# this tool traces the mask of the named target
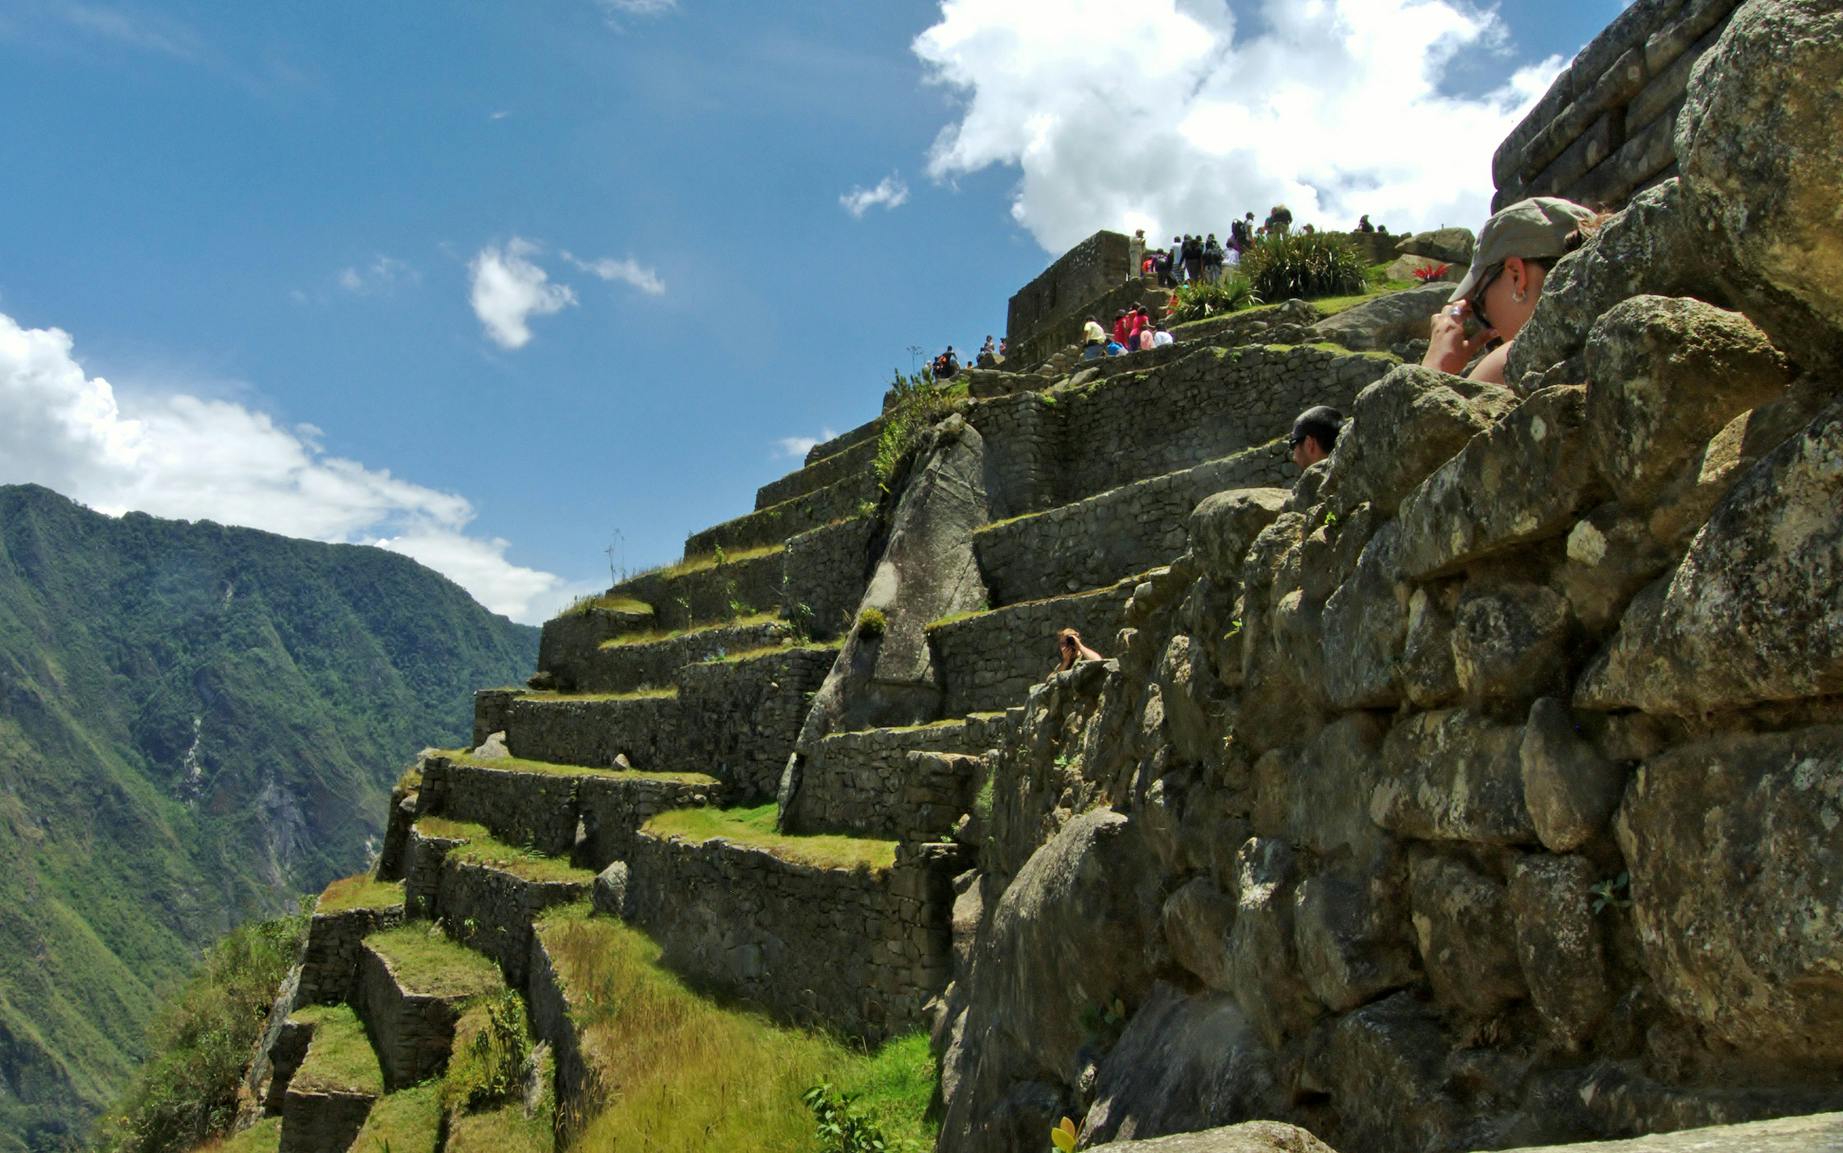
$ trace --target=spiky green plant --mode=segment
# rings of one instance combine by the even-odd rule
[[[1359,253],[1346,237],[1324,233],[1293,233],[1262,238],[1244,254],[1240,270],[1262,300],[1271,302],[1358,293],[1367,287],[1367,269]]]

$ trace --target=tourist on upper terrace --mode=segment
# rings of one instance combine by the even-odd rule
[[[1106,659],[1097,652],[1083,643],[1079,632],[1072,628],[1064,628],[1058,632],[1058,663],[1056,671],[1068,671],[1079,661]]]
[[[1154,321],[1151,326],[1152,334],[1152,348],[1161,347],[1175,343],[1175,339],[1170,332],[1165,329],[1160,322]]]
[[[976,356],[976,363],[978,367],[985,368],[993,367],[996,363],[996,351],[993,337],[988,334]]]
[[[935,358],[932,367],[933,378],[937,380],[944,380],[951,379],[959,370],[960,366],[956,352],[952,346],[948,346],[944,352]]]
[[[1126,309],[1119,309],[1116,314],[1111,331],[1112,341],[1124,347],[1128,344],[1131,322],[1131,313]]]
[[[1447,307],[1432,317],[1429,347],[1423,365],[1483,382],[1502,383],[1509,347],[1536,307],[1548,269],[1560,256],[1581,245],[1584,226],[1590,228],[1598,216],[1593,210],[1562,198],[1536,197],[1514,203],[1494,214],[1480,230],[1470,268],[1451,296]]]
[[[1183,282],[1183,255],[1184,237],[1174,235],[1169,255],[1170,261],[1170,274],[1173,288]]]
[[[1334,447],[1344,419],[1339,411],[1328,406],[1315,406],[1300,414],[1293,424],[1289,440],[1292,462],[1302,470],[1329,456]]]
[[[1095,359],[1102,355],[1107,341],[1107,334],[1095,317],[1089,316],[1083,327],[1083,359]]]
[[[1376,227],[1371,223],[1369,215],[1364,213],[1361,217],[1356,229],[1358,233],[1368,234],[1376,232]]]
[[[1230,246],[1239,253],[1244,253],[1252,246],[1256,229],[1253,212],[1249,211],[1242,220],[1232,222]]]
[[[1188,234],[1182,241],[1182,255],[1187,281],[1195,283],[1201,280],[1203,263],[1203,243],[1201,238]]]
[[[1223,249],[1214,234],[1210,233],[1205,240],[1202,250],[1203,274],[1206,282],[1214,282],[1220,279],[1225,258]]]
[[[1142,304],[1134,307],[1128,314],[1128,324],[1126,346],[1129,351],[1137,350],[1141,347],[1140,338],[1150,322],[1149,312]]]
[[[1293,216],[1288,207],[1282,203],[1273,206],[1263,226],[1263,232],[1269,236],[1278,235],[1283,235],[1290,231],[1293,221]]]

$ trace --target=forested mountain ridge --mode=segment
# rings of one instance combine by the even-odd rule
[[[58,1148],[119,1091],[136,1057],[158,989],[181,976],[198,951],[243,918],[287,906],[297,895],[362,866],[384,815],[390,784],[417,749],[435,738],[463,738],[473,687],[522,679],[534,662],[537,631],[488,613],[455,584],[405,557],[372,547],[321,544],[204,522],[102,516],[38,486],[0,487],[0,970],[0,1150]]]

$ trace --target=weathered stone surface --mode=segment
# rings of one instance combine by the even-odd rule
[[[1511,1150],[1505,1153],[1832,1153],[1843,1146],[1843,1112],[1801,1116],[1783,1117],[1763,1121],[1656,1133],[1639,1138]]]
[[[1631,905],[1645,967],[1672,1008],[1738,1050],[1782,1062],[1836,1065],[1843,1051],[1843,873],[1843,728],[1820,726],[1788,733],[1728,735],[1671,750],[1643,764],[1619,812],[1615,831],[1631,873]]]
[[[1293,852],[1282,840],[1255,837],[1244,843],[1236,856],[1236,913],[1230,937],[1231,990],[1244,1012],[1270,1046],[1278,1046],[1289,1036],[1303,1032],[1323,1010],[1299,976],[1292,921],[1294,884],[1298,877]]]
[[[1386,724],[1372,713],[1356,712],[1338,718],[1318,731],[1295,757],[1282,761],[1286,773],[1278,783],[1281,793],[1277,806],[1283,815],[1283,836],[1290,843],[1325,858],[1349,858],[1367,862],[1383,849],[1387,837],[1370,818],[1366,806],[1351,799],[1369,797],[1382,773],[1381,751]]]
[[[1447,227],[1428,230],[1405,237],[1396,244],[1396,251],[1401,254],[1422,256],[1445,262],[1466,265],[1471,261],[1476,241],[1472,230],[1462,227]]]
[[[1295,943],[1302,975],[1314,995],[1334,1012],[1346,1012],[1391,989],[1411,983],[1415,973],[1412,953],[1407,945],[1399,899],[1402,877],[1385,859],[1375,867],[1347,866],[1315,875],[1298,884],[1294,912]]]
[[[1270,1056],[1232,998],[1220,995],[1189,997],[1160,982],[1100,1066],[1094,1101],[1081,1125],[1081,1138],[1091,1146],[1192,1131],[1227,1120],[1272,1112],[1274,1079]]]
[[[1535,854],[1519,860],[1512,871],[1508,898],[1515,921],[1517,952],[1532,1001],[1552,1036],[1565,1047],[1578,1050],[1590,1037],[1613,1005],[1602,936],[1593,908],[1592,886],[1598,879],[1591,863],[1582,857]]]
[[[1660,533],[1645,520],[1629,516],[1617,502],[1607,502],[1577,521],[1566,537],[1563,561],[1552,574],[1555,587],[1567,598],[1569,610],[1585,635],[1599,639],[1611,631],[1633,596],[1659,574],[1674,566],[1687,537],[1672,548],[1669,533]],[[1714,496],[1709,496],[1695,524],[1699,525],[1713,505]]]
[[[1385,513],[1394,513],[1402,500],[1433,472],[1460,451],[1478,433],[1484,431],[1517,406],[1516,394],[1502,386],[1477,382],[1416,365],[1402,365],[1358,394],[1353,404],[1350,423],[1340,433],[1333,458],[1339,503],[1346,508],[1368,500]]]
[[[1331,342],[1355,351],[1386,350],[1397,344],[1412,340],[1428,339],[1432,317],[1446,302],[1452,291],[1450,284],[1438,282],[1384,295],[1357,305],[1319,321],[1310,330],[1310,339]]]
[[[1442,1058],[1451,1044],[1432,1008],[1417,1001],[1409,992],[1399,992],[1340,1017],[1332,1033],[1322,1081],[1333,1089],[1338,1108],[1335,1139],[1347,1149],[1428,1149],[1450,1147],[1457,1108],[1446,1087]]]
[[[1835,404],[1738,480],[1674,572],[1635,597],[1614,638],[1576,689],[1576,704],[1591,708],[1638,708],[1653,712],[1702,713],[1767,701],[1833,694],[1843,690],[1843,536],[1843,406]]]
[[[1561,259],[1547,272],[1536,309],[1511,345],[1505,379],[1523,391],[1530,390],[1533,380],[1582,353],[1594,321],[1623,300],[1649,292],[1668,296],[1705,295],[1714,278],[1706,259],[1706,240],[1687,223],[1680,182],[1673,178],[1635,196],[1627,208],[1610,219],[1576,252]],[[1585,379],[1584,363],[1575,379],[1554,383],[1579,383]]]
[[[1465,589],[1455,615],[1452,638],[1454,667],[1462,692],[1471,700],[1521,700],[1561,687],[1566,671],[1571,617],[1566,599],[1544,585],[1514,582]]]
[[[1219,891],[1208,877],[1197,877],[1181,887],[1166,900],[1162,913],[1163,928],[1173,959],[1213,989],[1230,991],[1233,980],[1229,965],[1229,932],[1235,916],[1235,903]]]
[[[1396,557],[1399,535],[1392,521],[1366,543],[1353,573],[1327,600],[1322,616],[1322,642],[1325,696],[1333,709],[1390,708],[1402,698],[1400,659],[1408,628],[1410,587],[1393,579],[1398,567]]]
[[[1749,310],[1783,350],[1804,363],[1836,363],[1838,330],[1843,328],[1843,229],[1838,226],[1835,207],[1843,191],[1843,159],[1835,126],[1843,120],[1843,15],[1830,0],[1753,0],[1739,10],[1717,44],[1699,61],[1689,81],[1684,108],[1677,122],[1676,149],[1687,206],[1735,285],[1749,298]]]
[[[1690,458],[1735,416],[1781,395],[1789,379],[1784,359],[1746,317],[1691,299],[1641,295],[1619,304],[1595,322],[1586,346],[1588,435],[1596,467],[1621,501],[1638,506],[1651,499],[1690,462]]]
[[[1561,386],[1543,389],[1492,428],[1471,440],[1459,454],[1428,477],[1403,503],[1400,510],[1401,542],[1399,563],[1405,575],[1416,580],[1452,571],[1464,564],[1508,548],[1564,532],[1572,525],[1577,511],[1591,503],[1597,484],[1591,469],[1582,428],[1585,417],[1584,388]]]
[[[1410,702],[1420,708],[1435,708],[1455,703],[1461,693],[1452,653],[1453,609],[1457,590],[1436,586],[1417,586],[1409,600],[1407,629],[1402,649],[1401,674],[1404,691]]]
[[[1522,728],[1500,725],[1473,711],[1455,709],[1423,712],[1402,719],[1391,730],[1384,744],[1385,779],[1377,785],[1370,802],[1370,816],[1383,828],[1410,838],[1505,844],[1534,842],[1535,832],[1524,802],[1519,756]]]
[[[1253,1121],[1209,1130],[1144,1140],[1120,1141],[1089,1148],[1104,1148],[1121,1153],[1334,1153],[1330,1148],[1307,1131],[1292,1125],[1269,1121]]]
[[[1603,757],[1586,738],[1563,700],[1544,696],[1532,704],[1519,752],[1526,805],[1539,840],[1554,853],[1567,853],[1585,844],[1606,827],[1623,794],[1627,775],[1622,768]]]
[[[612,862],[597,875],[591,889],[591,900],[594,908],[598,913],[619,918],[628,917],[631,908],[628,896],[628,867],[625,861],[617,860]]]
[[[1504,885],[1456,859],[1430,854],[1417,856],[1410,864],[1410,894],[1413,926],[1424,969],[1439,1001],[1473,1017],[1488,1018],[1509,1004],[1528,996],[1517,954],[1515,928]]]
[[[1232,490],[1211,495],[1196,506],[1189,519],[1191,547],[1207,572],[1218,579],[1239,579],[1243,560],[1256,536],[1277,518],[1291,492],[1277,487]]]

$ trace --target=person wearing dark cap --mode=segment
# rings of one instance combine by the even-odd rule
[[[1450,296],[1448,306],[1432,318],[1429,347],[1423,365],[1457,375],[1484,350],[1491,349],[1467,374],[1471,379],[1502,384],[1505,362],[1511,344],[1535,308],[1549,266],[1580,243],[1583,228],[1599,215],[1587,207],[1557,197],[1534,197],[1511,204],[1493,215],[1480,231],[1468,272]],[[1475,322],[1474,334],[1467,336],[1467,321]]]
[[[1300,414],[1293,424],[1289,440],[1292,462],[1302,470],[1307,468],[1330,455],[1344,421],[1341,413],[1330,407],[1321,405],[1311,408]]]

